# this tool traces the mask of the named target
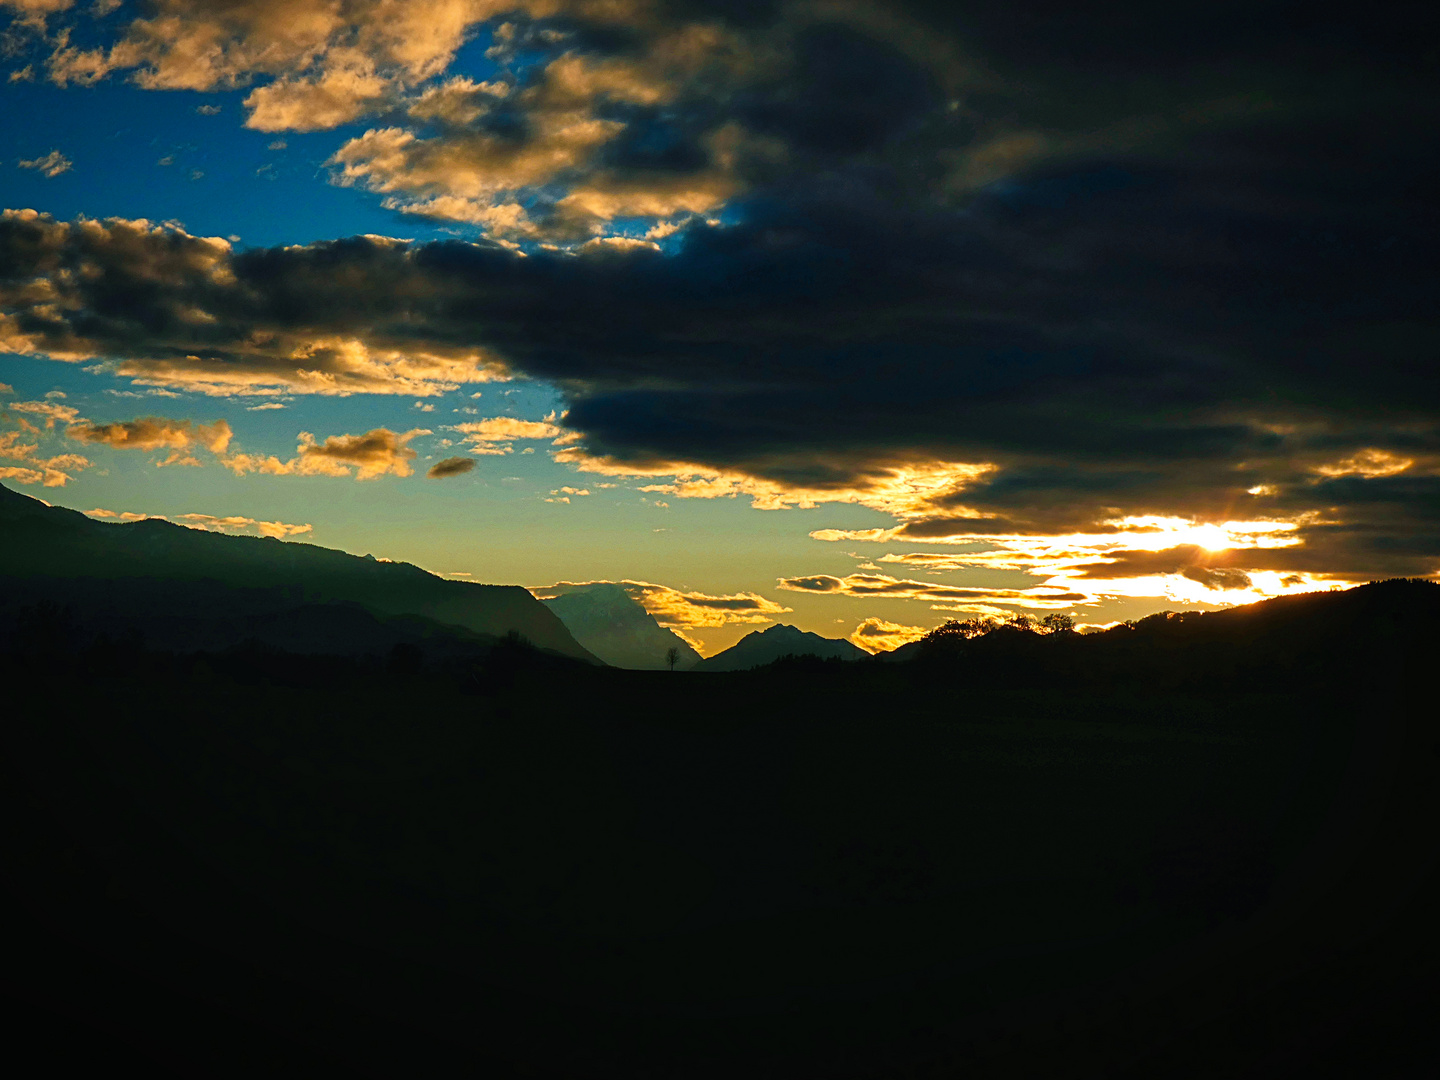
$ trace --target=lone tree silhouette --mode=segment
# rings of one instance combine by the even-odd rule
[[[673,671],[681,656],[680,652],[676,646],[670,646],[665,653],[665,660],[669,667],[669,670]]]

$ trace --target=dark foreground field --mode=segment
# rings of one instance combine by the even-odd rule
[[[718,1077],[1143,1076],[1426,1075],[1434,1061],[1436,741],[1433,632],[1412,621],[1369,622],[1298,657],[1265,637],[1240,665],[1182,640],[1157,667],[1130,654],[1088,681],[1042,658],[970,656],[894,665],[783,664],[753,673],[694,675],[593,670],[504,647],[474,667],[431,668],[410,654],[364,663],[250,651],[181,658],[103,642],[72,649],[52,640],[5,653],[5,869],[14,898],[5,964],[12,1049],[41,1052],[54,1070],[78,1063],[202,1076],[305,1071],[369,1076],[432,1075],[457,1067],[490,1075]]]

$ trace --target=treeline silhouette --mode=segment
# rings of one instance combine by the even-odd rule
[[[422,627],[389,641],[365,629],[358,652],[287,650],[257,636],[217,649],[157,648],[137,632],[108,633],[61,600],[12,604],[0,643],[0,675],[7,689],[6,868],[24,946],[10,963],[11,1017],[58,1062],[96,1055],[162,1072],[246,1075],[300,1067],[382,1077],[463,1064],[492,1074],[534,1076],[1279,1076],[1329,1070],[1388,1075],[1434,1051],[1425,1005],[1434,959],[1434,680],[1440,586],[1398,581],[1202,615],[1167,615],[1095,635],[1010,629],[934,635],[905,660],[852,663],[793,657],[751,672],[685,675],[605,669],[535,649],[519,635],[427,650]]]

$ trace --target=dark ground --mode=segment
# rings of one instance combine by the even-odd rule
[[[1429,1075],[1432,1071],[1436,910],[1434,634],[1411,609],[1294,645],[1296,634],[1228,628],[1233,656],[1210,639],[1161,635],[1062,660],[1021,646],[887,666],[796,662],[736,675],[599,671],[506,647],[476,665],[435,666],[401,650],[387,662],[355,662],[253,650],[183,658],[112,644],[16,643],[4,654],[6,874],[14,901],[6,960],[11,1049],[39,1052],[52,1067],[132,1065],[189,1076],[314,1071],[390,1077],[460,1066],[519,1076],[1139,1076]]]

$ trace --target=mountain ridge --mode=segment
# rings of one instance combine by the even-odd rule
[[[618,582],[595,582],[580,584],[560,583],[537,592],[557,592],[541,601],[555,613],[581,645],[611,666],[635,670],[661,670],[669,668],[667,653],[672,647],[680,655],[674,669],[687,670],[701,660],[700,654],[680,636],[665,628]]]
[[[712,672],[744,670],[769,664],[786,656],[804,656],[851,661],[868,660],[871,655],[845,639],[832,639],[785,624],[776,624],[761,631],[752,631],[731,647],[696,664],[691,670]]]
[[[208,618],[213,625],[208,640],[225,638],[223,623],[306,607],[355,604],[382,620],[410,616],[494,641],[517,634],[538,648],[594,664],[602,662],[578,644],[559,618],[522,587],[450,581],[408,563],[383,561],[303,542],[212,533],[153,518],[130,523],[98,522],[77,511],[52,506],[0,485],[0,579],[6,582],[6,605],[60,600],[93,618],[136,621],[141,606],[163,600],[171,606],[164,617]],[[222,603],[231,605],[226,616],[216,616]]]

